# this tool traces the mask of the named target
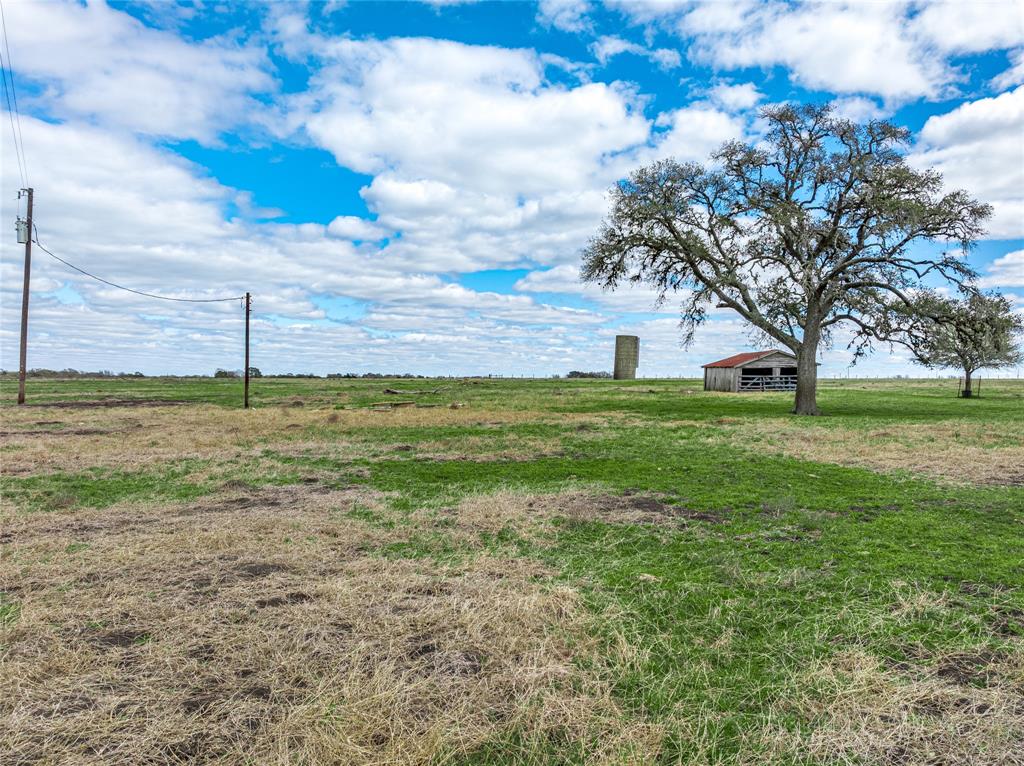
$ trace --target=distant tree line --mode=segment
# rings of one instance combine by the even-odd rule
[[[114,372],[109,370],[91,371],[82,371],[72,368],[57,370],[45,368],[33,368],[26,371],[27,377],[48,378],[60,377],[67,378],[136,378],[147,377],[141,372]],[[0,375],[17,374],[17,371],[0,370]]]
[[[27,376],[37,378],[143,378],[148,377],[171,378],[184,378],[207,377],[203,375],[169,375],[165,374],[149,376],[140,371],[128,372],[116,372],[109,370],[87,371],[70,368],[58,370],[47,368],[32,368],[27,371]],[[309,373],[283,373],[265,374],[257,367],[249,367],[250,378],[274,377],[278,378],[320,379],[324,377],[331,379],[422,379],[429,377],[420,374],[404,373],[381,373],[375,372],[361,373],[330,373],[325,376]],[[236,370],[217,368],[211,377],[222,379],[241,379],[243,370]],[[17,371],[0,369],[0,376],[9,375],[17,375]],[[467,377],[465,376],[429,376],[433,377]]]
[[[371,372],[359,374],[350,372],[344,373],[328,373],[325,377],[312,373],[277,373],[264,375],[258,367],[250,367],[250,378],[257,378],[266,377],[296,379],[318,379],[322,377],[329,379],[393,379],[397,378],[408,379],[422,379],[426,376],[409,373],[395,373],[391,374]],[[236,378],[241,377],[241,371],[229,370],[218,368],[214,374],[214,378]]]
[[[607,379],[612,377],[612,373],[605,371],[583,371],[573,370],[568,373],[566,377],[569,378],[588,378]]]
[[[326,377],[330,379],[342,378],[345,379],[378,379],[391,378],[414,379],[423,379],[427,376],[412,373],[390,374],[371,372],[361,374],[357,373],[348,372],[346,373],[329,373]]]

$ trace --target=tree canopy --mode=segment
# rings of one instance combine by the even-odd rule
[[[1018,345],[1024,330],[1024,318],[1014,312],[1010,300],[1001,295],[971,292],[958,299],[927,292],[917,296],[911,311],[901,312],[897,306],[893,314],[897,326],[903,318],[902,335],[918,363],[931,368],[954,368],[964,371],[964,396],[972,396],[972,374],[982,369],[994,369],[1022,364],[1024,357]]]
[[[780,343],[798,356],[798,378],[795,412],[816,415],[817,352],[841,324],[851,331],[858,355],[878,340],[893,299],[910,308],[917,292],[936,280],[963,286],[976,276],[962,255],[982,233],[991,209],[961,190],[945,191],[939,172],[911,168],[902,151],[910,132],[885,120],[858,124],[836,116],[829,106],[782,106],[762,110],[765,132],[758,143],[728,142],[712,155],[709,165],[662,160],[639,169],[612,189],[611,212],[584,252],[582,278],[611,289],[623,283],[647,283],[665,296],[673,292],[681,296],[683,341],[689,343],[713,306],[732,309],[761,334]],[[910,248],[919,240],[952,241],[960,248]]]

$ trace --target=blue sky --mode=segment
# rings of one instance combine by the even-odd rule
[[[578,284],[579,250],[602,220],[608,186],[634,168],[664,156],[702,160],[725,139],[757,140],[759,108],[782,101],[828,101],[853,119],[888,117],[914,131],[910,162],[932,167],[996,208],[988,237],[969,255],[987,288],[1000,289],[1024,304],[1024,14],[1015,2],[728,3],[556,0],[535,3],[46,3],[4,0],[30,181],[36,191],[39,235],[55,253],[118,282],[186,298],[255,293],[253,362],[267,371],[552,374],[574,369],[608,369],[616,332],[640,334],[642,375],[696,375],[702,363],[752,346],[741,321],[717,311],[689,349],[679,348],[676,305],[655,306],[647,290],[605,293]],[[180,373],[239,367],[240,312],[235,304],[158,304],[87,281],[42,255],[34,268],[30,365]],[[2,365],[14,366],[18,327],[20,251],[8,235],[0,252]],[[22,183],[3,115],[3,220],[17,215],[16,191]],[[880,349],[853,374],[917,373],[902,354]],[[822,358],[824,374],[846,374],[850,359],[841,335]]]

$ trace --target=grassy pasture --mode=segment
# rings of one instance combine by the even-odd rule
[[[11,407],[17,381],[0,379],[0,760],[5,763],[670,764],[1024,764],[1024,382],[984,381],[980,400],[957,400],[951,381],[826,381],[820,393],[824,418],[794,419],[789,395],[705,394],[696,381],[432,380],[255,380],[252,411],[240,410],[240,383],[220,380],[30,380],[30,408]],[[373,409],[388,400],[417,401],[418,407]]]

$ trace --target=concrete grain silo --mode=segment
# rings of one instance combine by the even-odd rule
[[[613,376],[615,380],[628,380],[635,379],[639,358],[639,337],[630,335],[617,335],[615,346],[614,371]]]

